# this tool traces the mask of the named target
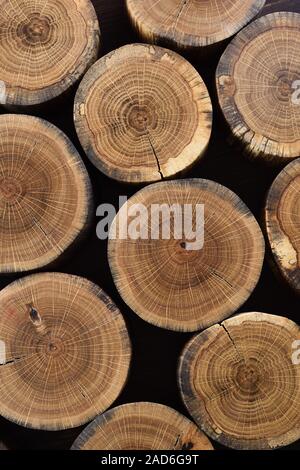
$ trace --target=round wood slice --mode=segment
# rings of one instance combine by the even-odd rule
[[[265,4],[265,0],[246,0],[242,2],[238,0],[225,0],[219,1],[209,0],[127,0],[127,8],[133,24],[142,38],[149,42],[163,43],[181,49],[197,49],[216,44],[232,36],[256,16]]]
[[[276,264],[284,278],[290,286],[300,293],[300,239],[299,235],[300,223],[300,158],[288,164],[275,180],[268,194],[265,210],[265,222],[267,235]]]
[[[285,12],[277,12],[260,18],[249,25],[235,37],[225,51],[217,68],[216,77],[219,100],[225,117],[235,138],[241,143],[251,157],[255,157],[276,163],[286,163],[300,155],[300,102],[299,98],[300,56],[295,51],[295,45],[300,38],[300,14]]]
[[[300,438],[300,366],[292,363],[293,342],[300,340],[300,328],[287,318],[255,312],[239,315],[214,326],[194,337],[187,345],[182,354],[179,365],[179,384],[184,402],[188,410],[198,424],[209,436],[227,446],[239,449],[271,449],[289,444]]]
[[[3,273],[33,270],[49,264],[65,252],[85,229],[89,221],[91,202],[91,187],[88,175],[80,156],[71,142],[60,130],[48,122],[34,117],[10,114],[0,116],[0,241],[1,245],[0,258],[0,272]]]
[[[261,272],[264,255],[264,240],[259,226],[252,214],[238,196],[225,187],[212,181],[200,179],[188,179],[153,184],[137,192],[121,209],[114,222],[111,234],[115,229],[116,237],[109,240],[108,255],[111,271],[116,285],[121,295],[130,308],[148,322],[167,329],[183,331],[193,331],[205,328],[231,315],[247,300],[256,285]],[[170,218],[168,212],[157,221],[161,204],[171,205],[176,204],[181,208],[185,204],[189,204],[193,212],[193,217],[187,211],[185,217],[193,221],[193,231],[196,231],[196,206],[204,203],[204,215],[205,219],[203,248],[197,249],[198,245],[191,247],[188,238],[193,238],[188,233],[181,238],[174,234],[173,226],[176,219],[172,210]],[[134,234],[130,224],[135,222],[130,213],[137,208],[136,204],[142,204],[147,209],[149,216],[140,220],[142,231],[149,239],[133,239]],[[151,229],[159,223],[158,239],[151,239]],[[164,239],[166,231],[171,220],[170,239]],[[133,235],[126,238],[127,225],[129,235]],[[129,215],[127,224],[126,217],[127,210]]]
[[[88,156],[97,168],[110,177],[123,182],[134,183],[150,182],[173,176],[188,168],[200,158],[206,149],[210,138],[212,122],[212,107],[207,88],[196,70],[183,58],[174,52],[159,47],[142,44],[132,44],[120,48],[103,57],[92,66],[81,83],[76,96],[74,115],[77,132],[81,143]]]
[[[5,95],[1,96],[0,102],[5,105],[12,106],[31,106],[47,102],[63,94],[79,79],[97,58],[99,47],[99,27],[97,17],[93,6],[90,0],[9,0],[11,1],[0,0],[0,29],[1,33],[0,48],[0,82],[5,88]]]
[[[0,292],[0,334],[2,358],[0,369],[0,415],[20,425],[37,429],[57,430],[76,427],[89,421],[109,407],[117,397],[125,384],[128,372],[131,354],[130,344],[124,320],[120,312],[112,301],[99,287],[80,277],[57,273],[44,273],[26,277],[11,284]]]
[[[198,429],[196,425],[173,409],[166,406],[154,403],[141,402],[124,405],[114,408],[99,416],[89,425],[83,431],[72,446],[72,450],[214,450],[208,438]]]

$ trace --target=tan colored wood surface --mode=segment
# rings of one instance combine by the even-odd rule
[[[282,276],[294,290],[300,294],[300,240],[299,236],[300,220],[300,159],[296,159],[284,168],[275,180],[270,189],[268,195],[264,214],[266,230],[270,246],[277,266]]]
[[[260,18],[249,25],[235,37],[225,51],[219,63],[216,74],[218,94],[221,107],[233,135],[243,146],[250,156],[275,163],[286,163],[300,155],[300,102],[297,103],[299,86],[300,72],[300,57],[297,51],[297,43],[300,39],[300,14],[288,12],[277,12]]]
[[[153,184],[137,192],[120,211],[114,223],[116,230],[116,239],[109,240],[108,255],[110,266],[114,281],[121,295],[130,308],[145,320],[163,328],[182,331],[195,331],[211,325],[231,315],[246,301],[256,285],[261,272],[264,255],[264,242],[260,227],[251,213],[238,196],[225,187],[212,181],[200,179],[188,179]],[[185,204],[190,204],[193,211],[192,224],[194,232],[196,228],[196,204],[204,204],[205,223],[204,230],[204,244],[202,249],[188,250],[187,238],[176,239],[172,228],[174,224],[174,212],[159,219],[159,239],[151,239],[151,206],[157,214],[161,204],[177,204],[181,207]],[[134,219],[128,216],[128,224],[125,217],[125,211],[130,212],[135,204],[144,204],[150,215],[147,220],[141,220],[142,232],[149,235],[148,239],[123,239],[118,235],[126,232],[126,226]],[[162,234],[169,224],[171,219],[171,239],[163,239]]]
[[[72,450],[183,450],[187,451],[198,450],[214,450],[208,438],[198,429],[196,425],[180,414],[171,408],[160,404],[144,402],[137,402],[124,405],[114,408],[99,416],[82,432],[73,445]]]
[[[183,350],[179,365],[179,384],[185,405],[196,422],[209,436],[227,446],[239,449],[271,449],[287,445],[300,438],[299,406],[300,402],[300,365],[294,365],[292,361],[292,343],[300,338],[300,330],[298,325],[286,318],[277,316],[254,312],[236,316],[204,331],[192,339]]]
[[[218,43],[233,35],[255,17],[265,4],[265,0],[224,0],[220,1],[208,0],[127,0],[127,8],[133,24],[142,38],[149,42],[166,43],[181,49],[201,48]]]
[[[105,56],[93,65],[80,84],[75,100],[74,118],[78,136],[85,151],[95,166],[108,176],[117,180],[130,183],[150,182],[174,176],[193,165],[203,154],[208,144],[211,132],[212,120],[212,108],[210,98],[205,85],[198,73],[187,61],[174,52],[155,46],[139,44],[131,44],[116,50]]]
[[[88,224],[90,215],[91,189],[89,178],[81,158],[70,140],[57,128],[45,120],[23,115],[0,115],[0,241],[1,245],[0,258],[0,272],[4,273],[33,270],[47,265],[62,255],[84,231]]]
[[[36,105],[47,102],[59,96],[68,90],[82,76],[92,63],[96,60],[99,48],[99,27],[97,17],[93,6],[90,0],[0,0],[0,29],[1,33],[0,48],[0,81],[4,82],[6,89],[6,105],[23,107]]]
[[[84,278],[58,273],[45,273],[26,277],[11,284],[0,292],[0,337],[5,346],[5,361],[0,367],[0,414],[11,421],[30,428],[54,430],[76,427],[89,421],[109,407],[118,396],[124,385],[127,378],[131,354],[130,344],[124,320],[119,310],[107,295],[97,286]]]

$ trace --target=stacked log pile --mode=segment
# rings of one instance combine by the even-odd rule
[[[201,0],[93,0],[0,0],[0,444],[0,448],[70,448],[80,450],[147,450],[198,451],[227,447],[235,449],[271,449],[287,446],[300,447],[300,330],[298,324],[300,277],[300,60],[297,48],[300,31],[300,8],[297,2],[254,0]],[[96,217],[109,214],[106,233],[96,233]],[[115,210],[118,198],[125,203]],[[269,264],[265,263],[265,239]]]

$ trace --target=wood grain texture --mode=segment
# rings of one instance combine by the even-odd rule
[[[116,239],[110,239],[108,246],[108,258],[114,281],[122,297],[129,307],[145,320],[160,327],[181,331],[193,331],[205,328],[231,315],[246,301],[255,287],[261,272],[264,255],[264,240],[259,226],[251,213],[238,196],[223,186],[209,180],[197,179],[189,179],[153,184],[137,192],[119,212],[114,222],[112,230],[116,227]],[[193,212],[192,219],[193,232],[196,228],[196,204],[204,204],[205,221],[204,234],[204,244],[202,249],[187,249],[187,232],[182,239],[176,239],[173,228],[176,215],[171,211],[158,219],[161,204],[167,204],[171,207],[174,203],[181,206],[190,204]],[[132,207],[137,204],[143,204],[152,216],[140,221],[142,233],[149,233],[149,239],[122,239],[127,229],[126,212],[130,213]],[[155,227],[159,223],[158,239],[151,239],[151,231],[150,224]],[[164,239],[163,234],[169,224],[170,219],[170,239]],[[128,224],[133,220],[128,216]]]
[[[267,14],[279,11],[287,11],[300,12],[300,5],[298,0],[267,0],[265,5],[263,9],[260,14],[262,16],[266,14]]]
[[[72,450],[183,450],[187,451],[198,450],[214,450],[208,438],[198,429],[196,425],[179,413],[171,408],[160,404],[144,402],[127,404],[114,408],[99,416],[82,432],[73,445]]]
[[[284,168],[275,180],[268,193],[264,215],[266,230],[269,242],[276,264],[281,274],[285,280],[294,290],[300,294],[300,240],[299,236],[300,218],[300,159],[296,159]]]
[[[74,114],[76,128],[79,139],[88,156],[95,166],[108,176],[122,182],[133,183],[151,182],[174,176],[193,165],[203,154],[208,144],[211,132],[212,120],[212,107],[207,89],[199,74],[187,61],[174,52],[155,46],[139,44],[132,44],[114,51],[100,59],[88,72],[81,83],[76,96]]]
[[[84,278],[58,273],[45,273],[26,277],[7,286],[0,294],[0,336],[5,345],[5,359],[0,367],[0,414],[15,423],[31,428],[47,430],[56,430],[76,427],[89,421],[109,407],[117,397],[125,384],[128,372],[131,354],[131,349],[124,320],[120,312],[108,296],[97,286]]]
[[[166,403],[181,412],[185,413],[176,385],[174,372],[180,349],[186,340],[186,335],[179,334],[156,328],[142,321],[123,304],[122,310],[130,321],[136,361],[135,359],[130,380],[117,403],[125,403],[145,399],[150,401]],[[252,212],[258,216],[264,204],[264,197],[277,173],[276,168],[259,167],[253,162],[241,158],[236,148],[227,145],[224,125],[216,116],[214,134],[206,158],[190,172],[189,177],[201,177],[213,179],[230,188],[240,195]],[[254,293],[243,307],[243,311],[250,311],[254,309],[275,313],[282,312],[299,323],[299,298],[283,284],[278,284],[266,262],[261,280]],[[115,292],[109,272],[106,266],[106,244],[98,241],[96,235],[91,232],[87,243],[81,245],[75,256],[65,258],[59,267],[66,272],[71,272],[88,277],[111,293]],[[68,449],[78,434],[78,429],[56,432],[42,432],[20,427],[1,418],[0,432],[1,438],[12,449]],[[94,190],[96,206],[104,201],[115,204],[119,194],[131,195],[136,187],[120,188],[119,184],[114,184],[89,165],[90,173],[96,184]],[[102,10],[98,9],[102,35],[107,52],[117,46],[134,41],[127,39],[128,28],[118,23],[119,10],[115,18],[111,15],[106,24],[106,33],[103,29],[103,19]],[[45,117],[62,129],[68,135],[73,135],[73,128],[71,118],[71,106],[67,106],[51,116],[48,106]],[[299,10],[300,6],[299,0],[268,1],[265,8],[268,13],[274,8],[285,10],[294,8]],[[214,61],[200,63],[198,70],[209,86],[213,85],[215,65]],[[92,0],[95,6],[102,4],[104,8],[109,8],[114,4],[121,4],[125,0]],[[9,282],[10,278],[1,276],[0,281],[1,289]],[[95,253],[104,264],[99,270],[99,263],[95,263]],[[299,450],[300,441],[287,448]],[[216,448],[222,448],[221,444],[215,443]],[[215,54],[214,59],[218,60],[219,54]]]
[[[46,266],[61,256],[83,233],[89,224],[91,208],[91,187],[88,175],[80,157],[70,140],[57,128],[45,120],[23,115],[4,114],[0,116],[0,227],[1,250],[0,255],[0,273],[28,271]]]
[[[181,49],[199,49],[219,43],[233,35],[255,17],[265,4],[265,0],[244,0],[243,2],[235,0],[224,0],[220,2],[213,0],[171,0],[126,0],[128,12],[133,24],[142,38],[151,43],[162,43]]]
[[[5,105],[24,108],[48,102],[66,92],[85,72],[98,56],[100,31],[96,13],[90,0],[12,0],[8,1],[0,0],[0,28],[1,32],[0,49],[0,80],[5,84],[6,92]]]
[[[216,74],[216,81],[220,105],[234,137],[241,143],[250,156],[274,163],[287,163],[300,155],[300,105],[295,100],[295,85],[300,78],[300,58],[297,52],[297,42],[300,38],[300,17],[299,13],[283,12],[277,12],[260,18],[249,25],[234,38],[221,57]]]
[[[300,327],[285,317],[254,312],[239,315],[214,326],[194,337],[186,346],[180,359],[179,368],[179,384],[184,402],[188,410],[198,424],[209,436],[227,446],[238,449],[271,449],[284,446],[300,438],[299,406],[300,400],[300,365],[292,364],[292,343],[300,338]]]

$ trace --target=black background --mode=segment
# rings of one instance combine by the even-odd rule
[[[126,320],[133,347],[133,358],[128,382],[119,398],[112,406],[135,401],[152,401],[170,406],[187,415],[179,394],[176,379],[177,360],[183,347],[192,335],[172,332],[157,328],[143,321],[126,306],[118,294],[112,280],[107,261],[107,243],[97,239],[95,231],[97,220],[94,216],[93,226],[86,240],[80,244],[68,259],[55,267],[57,271],[76,274],[87,278],[101,286],[114,300],[120,308]],[[237,193],[260,221],[265,197],[272,182],[280,170],[249,161],[241,154],[240,150],[231,146],[228,141],[227,129],[217,105],[214,86],[216,65],[225,46],[208,59],[193,59],[193,63],[204,79],[212,97],[214,108],[213,134],[206,157],[185,176],[207,178],[219,182]],[[255,290],[247,302],[240,308],[239,312],[258,311],[286,316],[297,322],[299,314],[299,298],[276,277],[266,260],[261,278]],[[104,203],[113,203],[117,208],[119,195],[132,195],[140,188],[124,186],[108,179],[92,166],[82,151],[74,129],[72,115],[72,99],[67,103],[48,113],[39,113],[39,116],[48,120],[64,131],[71,139],[81,154],[89,172],[93,186],[95,206]],[[20,427],[0,417],[0,439],[10,449],[68,449],[83,428],[57,432],[35,431]],[[141,42],[135,35],[130,26],[124,6],[125,0],[92,0],[99,18],[102,35],[102,55],[122,45],[132,42]],[[268,0],[261,15],[280,10],[300,11],[299,0]],[[21,276],[0,278],[1,289],[16,278]],[[288,447],[292,449],[300,449],[300,441]],[[214,443],[216,448],[223,448],[220,444]]]

